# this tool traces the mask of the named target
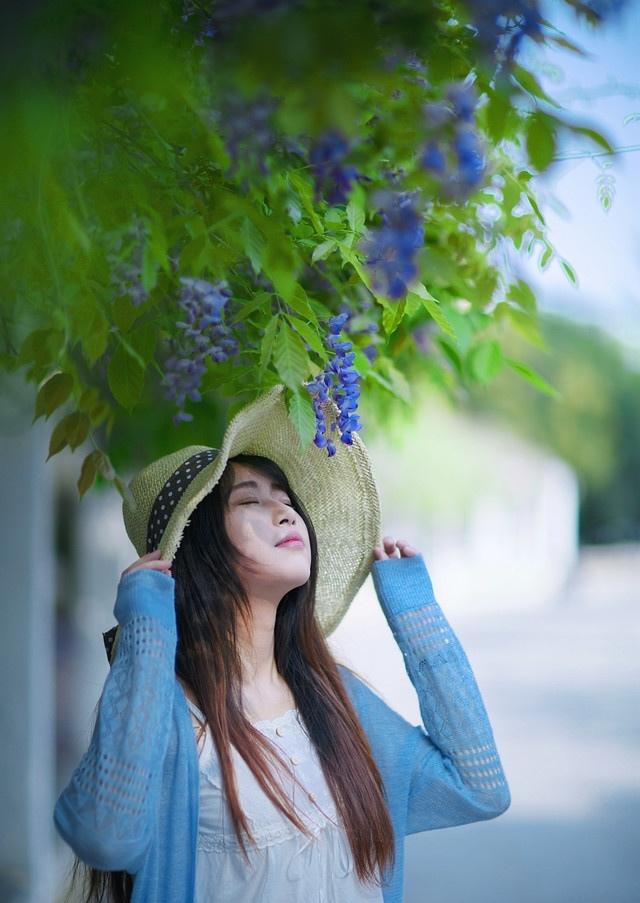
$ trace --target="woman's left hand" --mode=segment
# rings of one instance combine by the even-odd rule
[[[378,560],[383,560],[391,558],[410,557],[420,553],[405,540],[395,540],[389,536],[384,536],[381,544],[374,547],[374,557]]]

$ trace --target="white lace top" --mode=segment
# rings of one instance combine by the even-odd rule
[[[314,747],[305,730],[297,709],[291,709],[275,719],[251,722],[287,755],[299,783],[283,774],[281,767],[274,760],[274,766],[298,813],[314,834],[309,839],[279,811],[263,792],[251,771],[232,745],[231,751],[240,800],[256,842],[255,848],[247,837],[246,844],[252,867],[245,862],[232,824],[230,810],[225,800],[217,752],[208,729],[199,750],[200,800],[197,853],[196,903],[254,903],[279,903],[296,900],[314,903],[382,903],[383,895],[379,885],[362,883],[357,876],[346,834],[341,826]],[[203,720],[201,710],[187,698],[195,725]]]

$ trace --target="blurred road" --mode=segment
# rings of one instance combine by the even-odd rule
[[[405,903],[640,903],[640,570],[636,556],[626,559],[627,572],[615,580],[599,579],[612,564],[596,556],[586,560],[562,600],[548,610],[518,614],[495,614],[471,621],[456,619],[455,629],[466,650],[486,701],[512,794],[512,807],[497,820],[406,837]]]

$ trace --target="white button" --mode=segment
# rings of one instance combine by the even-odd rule
[[[302,762],[302,758],[297,755],[293,755],[295,756],[291,756],[291,761],[294,765],[298,765]]]
[[[276,729],[276,733],[278,736],[282,736],[285,732],[285,730],[282,726],[278,726]]]
[[[308,795],[311,802],[315,802],[316,800],[316,798],[314,794],[313,793],[309,793]]]

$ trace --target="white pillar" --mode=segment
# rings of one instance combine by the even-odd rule
[[[55,582],[52,509],[53,465],[45,462],[51,425],[40,420],[32,427],[34,388],[17,375],[0,378],[0,573],[2,577],[2,600],[0,606],[0,837],[0,898],[7,903],[39,903],[50,898],[55,872],[52,817],[55,758],[54,612]]]

